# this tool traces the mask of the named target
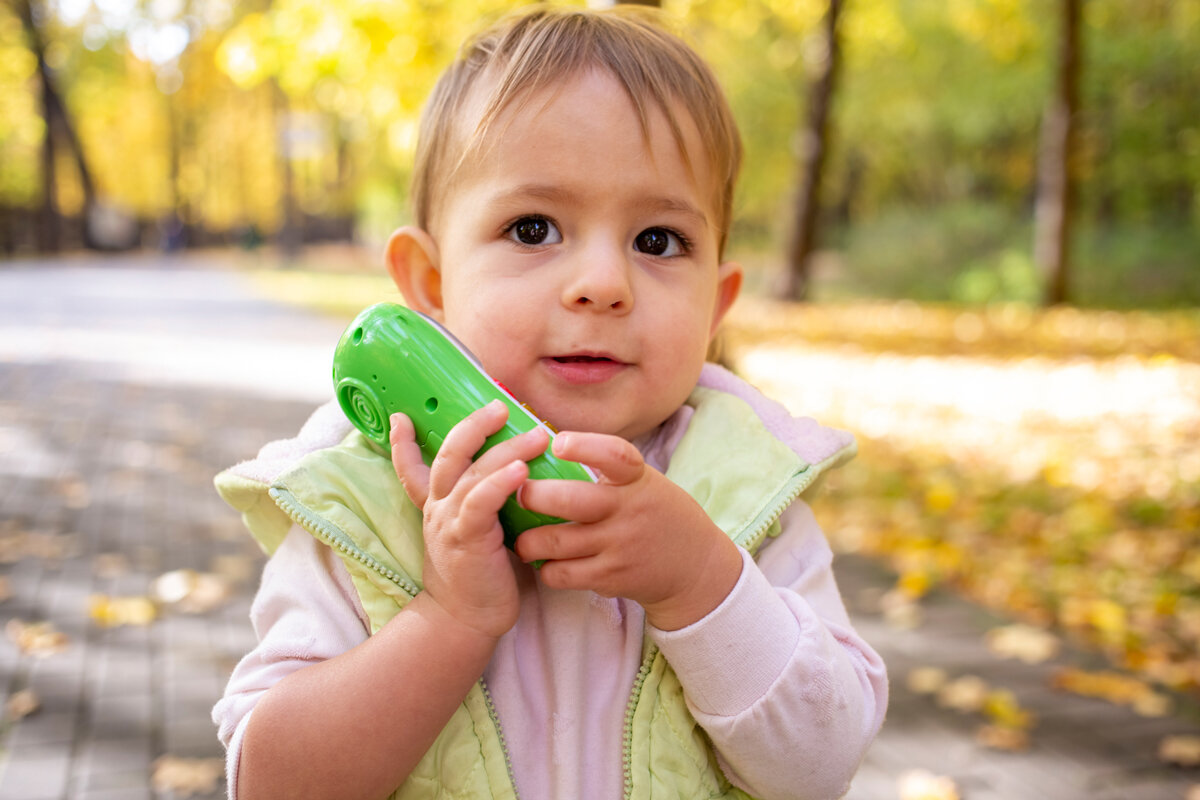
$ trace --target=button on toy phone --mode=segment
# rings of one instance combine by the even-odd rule
[[[345,331],[335,350],[332,377],[338,402],[348,418],[366,437],[390,452],[390,416],[398,411],[411,418],[425,462],[430,463],[450,430],[467,415],[498,398],[508,406],[509,415],[504,428],[488,438],[479,453],[507,439],[540,426],[553,438],[556,432],[485,371],[473,354],[442,326],[424,314],[393,303],[381,303],[363,310]],[[499,514],[507,546],[512,547],[518,535],[528,528],[564,521],[520,507],[514,494],[507,499]],[[584,465],[555,458],[548,447],[545,453],[528,462],[530,478],[596,480],[595,475]]]

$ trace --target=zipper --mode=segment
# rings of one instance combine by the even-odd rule
[[[299,503],[289,491],[274,486],[267,493],[292,520],[312,533],[324,543],[342,553],[348,555],[395,584],[412,599],[420,590],[408,576],[387,567],[370,555],[346,540],[343,534],[334,526]]]
[[[734,537],[734,541],[753,554],[771,527],[783,513],[825,470],[810,465],[793,477],[775,497],[740,534]]]
[[[626,709],[623,730],[622,758],[624,785],[624,800],[631,798],[633,789],[632,758],[633,721],[643,685],[648,675],[653,663],[659,652],[659,648],[655,645],[651,644],[639,668]]]
[[[845,453],[839,453],[825,461],[815,465],[809,465],[795,476],[777,493],[769,504],[737,535],[733,537],[733,541],[753,553],[772,526],[782,514],[828,467],[840,462]],[[632,757],[633,720],[644,683],[659,652],[657,645],[650,644],[635,679],[625,714],[622,751],[623,755],[624,800],[631,800],[633,788]]]
[[[341,532],[298,502],[287,490],[272,486],[268,494],[292,520],[311,532],[328,545],[350,556],[395,584],[410,597],[415,597],[419,590],[408,577],[388,568],[365,552],[344,540]],[[827,467],[844,456],[839,454],[818,465],[810,465],[792,479],[789,483],[759,515],[734,538],[735,542],[752,552],[789,505],[797,499]],[[643,685],[659,652],[657,645],[650,644],[637,673],[626,708],[623,731],[622,756],[625,800],[631,799],[633,787],[632,756],[633,721]],[[518,797],[510,754],[491,694],[481,677],[479,682],[489,715],[497,731],[514,797]]]
[[[491,693],[484,679],[480,677],[478,683],[481,688],[486,707],[497,733],[506,768],[514,798],[519,799],[512,763],[511,756]]]
[[[346,541],[342,533],[338,529],[297,501],[289,491],[272,486],[268,494],[284,512],[295,522],[311,532],[324,543],[340,552],[348,555],[395,584],[412,599],[420,590],[410,578],[387,567],[361,549]],[[514,798],[519,799],[510,754],[493,698],[482,676],[478,681],[488,714],[495,726]]]

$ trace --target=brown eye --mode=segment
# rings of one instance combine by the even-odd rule
[[[519,222],[515,229],[517,237],[522,243],[529,244],[539,244],[544,241],[547,236],[549,231],[549,227],[545,220],[539,219],[530,219]]]
[[[635,249],[640,252],[655,256],[676,256],[687,252],[687,247],[680,236],[664,228],[650,228],[638,234],[635,240]]]
[[[561,236],[554,224],[550,220],[540,217],[525,217],[518,220],[510,226],[507,232],[509,238],[521,244],[528,246],[534,246],[561,242]]]

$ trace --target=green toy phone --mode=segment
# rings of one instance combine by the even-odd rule
[[[553,438],[555,430],[486,373],[473,354],[446,329],[424,314],[394,303],[380,303],[363,310],[345,331],[335,350],[333,369],[334,392],[343,411],[358,430],[390,453],[390,416],[399,411],[412,419],[418,444],[427,463],[431,462],[449,431],[468,414],[498,398],[510,408],[505,427],[487,439],[480,454],[500,442],[535,428],[542,428]],[[518,535],[528,528],[561,522],[559,518],[533,512],[518,505],[515,495],[510,496],[499,513],[507,546],[512,547]],[[594,473],[583,465],[557,458],[548,450],[528,463],[531,479],[571,479],[596,481]]]

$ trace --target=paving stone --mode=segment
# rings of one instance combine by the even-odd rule
[[[75,768],[79,781],[90,787],[105,785],[111,787],[116,784],[125,782],[130,775],[138,775],[144,783],[149,773],[153,756],[153,744],[149,735],[135,737],[91,736],[82,742]]]
[[[70,758],[69,751],[61,748],[23,747],[10,750],[0,766],[0,800],[59,800],[65,793],[69,781]]]
[[[58,563],[29,555],[0,565],[13,596],[0,605],[0,627],[12,620],[51,621],[72,639],[67,651],[42,659],[19,652],[7,637],[0,637],[0,700],[27,686],[41,694],[42,712],[0,730],[0,800],[173,800],[149,787],[153,760],[164,755],[220,758],[223,754],[208,714],[235,663],[255,643],[247,612],[265,559],[210,485],[216,471],[253,454],[270,439],[293,435],[320,398],[329,370],[325,354],[342,330],[338,323],[260,300],[236,274],[190,269],[152,259],[118,258],[97,269],[0,266],[0,305],[6,326],[24,326],[51,343],[64,320],[109,342],[136,341],[148,331],[179,344],[176,364],[147,364],[143,355],[100,352],[77,340],[60,342],[64,351],[31,361],[0,341],[0,535],[7,529],[77,535],[77,551]],[[1182,800],[1200,773],[1158,763],[1156,745],[1165,734],[1200,734],[1200,726],[1185,716],[1144,720],[1123,707],[1050,690],[1047,679],[1062,665],[1097,666],[1096,656],[1072,650],[1050,664],[1028,665],[996,658],[983,644],[983,633],[1005,620],[951,595],[935,595],[924,603],[924,624],[912,631],[895,630],[877,614],[878,598],[894,579],[880,563],[839,555],[834,568],[857,627],[889,663],[893,696],[887,721],[847,794],[849,800],[898,799],[897,779],[916,767],[953,778],[964,800]],[[250,571],[224,607],[190,617],[167,609],[150,625],[98,629],[87,613],[91,594],[144,595],[155,577],[171,569],[211,570],[221,556],[245,559]],[[939,665],[955,676],[971,673],[1010,690],[1040,717],[1028,752],[1000,753],[975,742],[981,718],[949,711],[903,686],[909,669]],[[286,396],[280,389],[304,381],[297,375],[250,376],[233,386],[221,376],[222,364],[206,364],[185,352],[189,340],[311,346],[317,375],[312,396]],[[104,577],[96,571],[96,556],[115,553],[126,558],[125,571]],[[37,296],[39,303],[14,305],[7,298]]]
[[[98,738],[121,738],[148,736],[155,731],[154,707],[156,700],[152,686],[147,686],[141,694],[131,694],[113,695],[93,694],[89,700],[88,732]]]

